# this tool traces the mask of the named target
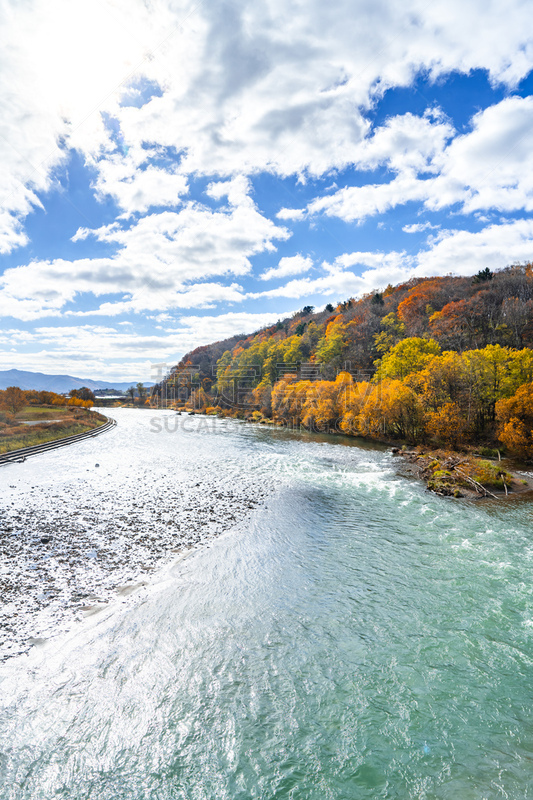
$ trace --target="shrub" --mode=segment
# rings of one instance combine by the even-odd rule
[[[499,453],[498,449],[487,447],[483,447],[479,448],[479,454],[487,458],[497,458]]]
[[[504,485],[510,486],[512,480],[512,476],[498,465],[488,461],[477,461],[470,472],[470,476],[484,486],[488,486],[499,489],[504,489]]]

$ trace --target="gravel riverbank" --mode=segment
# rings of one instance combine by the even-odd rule
[[[38,456],[29,462],[2,467],[2,490],[0,494],[0,660],[23,652],[39,641],[69,628],[73,622],[115,598],[124,597],[148,579],[155,569],[188,549],[199,546],[245,519],[269,492],[268,487],[242,475],[237,479],[208,463],[182,464],[180,468],[156,460],[152,466],[145,462],[117,470],[108,457],[109,441],[101,437],[101,463],[93,461],[99,445],[91,443],[91,465],[74,465],[71,475],[53,479],[54,463],[78,460],[84,444],[53,455]]]

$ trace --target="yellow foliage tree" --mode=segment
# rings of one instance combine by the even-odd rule
[[[425,410],[436,410],[446,403],[463,401],[468,415],[468,399],[465,395],[465,387],[467,382],[465,378],[465,365],[461,355],[452,351],[448,351],[433,357],[424,369],[407,377],[406,382],[420,397]]]
[[[402,340],[392,347],[379,363],[377,379],[387,378],[395,380],[404,378],[412,373],[421,371],[426,367],[433,357],[441,353],[441,348],[435,340],[416,337],[411,337]]]
[[[351,385],[344,394],[344,400],[339,427],[344,433],[352,435],[361,435],[360,422],[360,417],[362,409],[370,392],[374,391],[375,387],[368,382],[358,382]]]
[[[376,351],[383,355],[388,351],[404,337],[406,328],[404,323],[398,320],[398,317],[392,312],[382,318],[381,323],[382,331],[374,335],[374,346]]]
[[[198,411],[205,411],[206,407],[211,406],[211,400],[203,388],[203,387],[196,387],[192,392],[187,405],[194,409]]]
[[[277,382],[272,392],[271,400],[272,404],[272,411],[274,418],[280,421],[289,421],[294,425],[298,425],[302,422],[303,408],[307,398],[307,391],[313,387],[312,381],[295,381],[295,376],[287,375],[284,378]]]
[[[346,326],[343,322],[343,317],[340,313],[328,324],[325,335],[318,342],[316,349],[316,361],[325,364],[331,364],[338,367],[340,365],[344,344],[344,335],[346,330]]]

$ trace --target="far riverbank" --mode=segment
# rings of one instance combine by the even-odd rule
[[[66,407],[46,405],[39,406],[29,405],[4,422],[0,421],[0,454],[6,453],[72,436],[92,430],[105,423],[107,418],[101,414],[91,410],[74,407]]]

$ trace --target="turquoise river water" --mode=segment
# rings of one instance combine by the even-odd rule
[[[266,501],[235,527],[153,574],[149,589],[129,606],[111,604],[45,644],[0,665],[0,797],[4,800],[251,800],[342,800],[374,798],[471,800],[533,797],[533,503],[526,501],[453,501],[433,496],[414,480],[399,476],[395,459],[384,449],[358,446],[353,442],[196,417],[177,427],[156,425],[148,412],[117,413],[119,424],[114,433],[3,470],[2,480],[25,467],[33,482],[67,481],[73,460],[84,456],[114,465],[113,480],[120,480],[120,469],[174,472],[212,469],[234,483],[243,475],[268,491]]]

